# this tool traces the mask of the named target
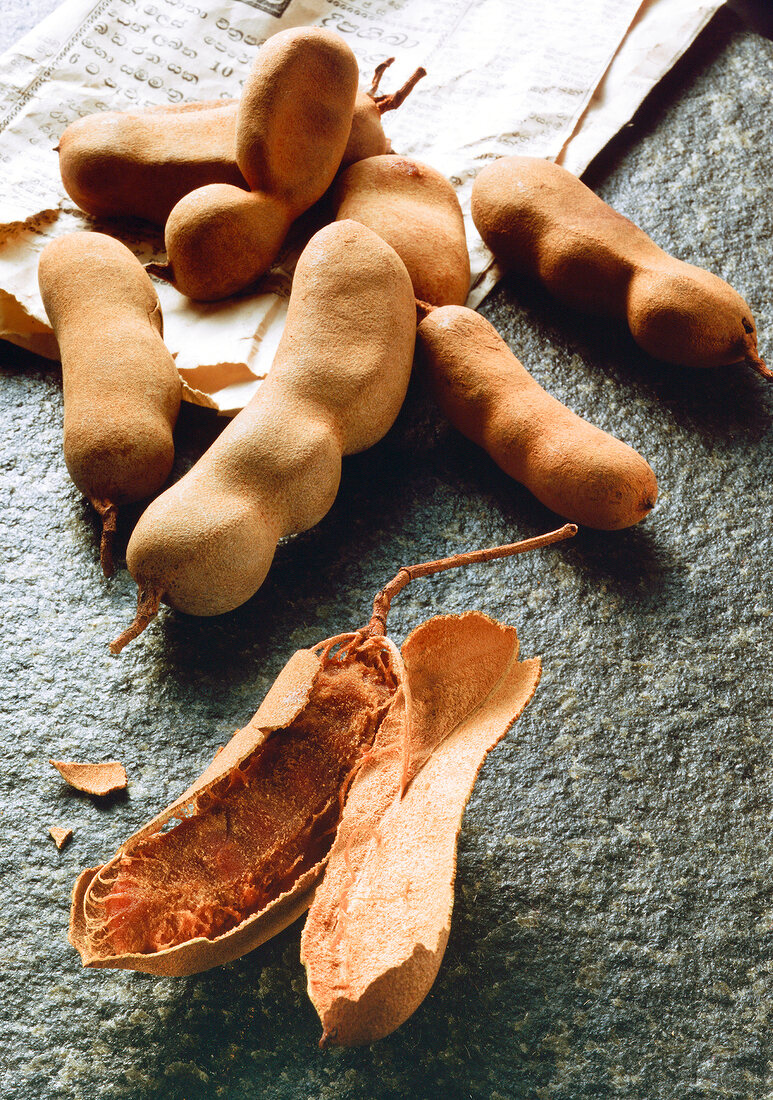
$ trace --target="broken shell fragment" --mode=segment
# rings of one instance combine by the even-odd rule
[[[73,832],[72,828],[66,828],[54,825],[49,828],[49,833],[55,844],[58,850],[61,850],[73,836]]]
[[[49,763],[57,769],[68,784],[76,789],[92,795],[103,796],[127,788],[127,776],[124,766],[116,761],[98,763],[72,762],[49,760]]]

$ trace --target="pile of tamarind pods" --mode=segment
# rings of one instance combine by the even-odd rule
[[[390,58],[378,67],[370,90],[359,92],[357,59],[340,35],[304,26],[274,34],[260,49],[240,100],[90,116],[65,129],[58,148],[64,188],[87,213],[102,217],[138,216],[165,226],[167,263],[148,268],[195,300],[217,301],[253,286],[274,262],[293,223],[318,203],[327,223],[308,240],[295,270],[284,332],[272,368],[257,394],[181,479],[161,493],[171,469],[181,383],[164,341],[160,306],[150,278],[128,249],[107,234],[77,233],[51,243],[40,257],[41,294],[60,347],[64,377],[65,461],[73,479],[103,518],[102,566],[110,575],[116,510],[124,504],[153,497],[129,539],[125,561],[139,588],[136,619],[110,646],[115,654],[149,625],[162,602],[193,615],[219,615],[247,601],[264,581],[280,539],[318,524],[336,498],[343,457],[371,447],[390,430],[405,397],[413,364],[450,422],[555,513],[574,523],[614,532],[640,522],[656,504],[655,473],[641,454],[564,407],[535,381],[487,319],[467,307],[470,265],[461,208],[452,185],[430,166],[392,152],[380,120],[403,102],[425,71],[420,69],[393,95],[377,94]],[[187,793],[126,843],[108,867],[84,873],[76,888],[70,936],[87,964],[185,974],[238,956],[293,920],[315,898],[301,949],[328,1042],[367,1042],[397,1027],[428,991],[447,939],[455,842],[460,816],[481,760],[525,705],[539,678],[537,665],[517,662],[514,630],[480,618],[423,623],[400,651],[373,626],[295,655],[256,715]],[[746,363],[767,379],[750,308],[726,282],[667,254],[566,170],[536,157],[505,157],[489,164],[473,183],[472,220],[501,265],[530,276],[571,307],[621,319],[638,345],[656,359],[690,368]],[[416,937],[380,943],[382,970],[367,963],[367,914],[353,915],[353,870],[387,832],[395,852],[417,848],[414,798],[436,807],[439,839],[425,870],[433,884],[432,920],[418,952]],[[468,757],[457,732],[466,719],[443,687],[450,646],[470,656],[469,705],[479,707],[478,748]],[[213,857],[205,877],[176,876],[186,844]],[[243,840],[220,835],[225,804],[240,806]],[[433,796],[432,769],[446,787],[460,775],[450,811]],[[393,859],[377,873],[373,889],[406,876]],[[289,778],[280,799],[271,778],[279,764]],[[448,709],[442,732],[427,716]],[[312,781],[312,757],[325,781]]]
[[[279,539],[317,524],[336,497],[341,456],[372,445],[389,429],[402,403],[415,357],[420,375],[452,423],[549,508],[573,522],[604,530],[619,530],[643,520],[657,501],[657,478],[645,459],[625,443],[589,424],[544,391],[483,316],[465,308],[471,273],[462,214],[453,186],[432,167],[390,152],[381,116],[401,104],[424,73],[420,68],[394,95],[377,94],[390,58],[378,67],[368,92],[357,91],[358,63],[344,38],[323,28],[301,27],[279,32],[261,46],[240,100],[87,116],[65,130],[58,146],[64,187],[87,212],[103,216],[139,215],[164,224],[168,263],[148,267],[197,300],[219,300],[254,284],[274,261],[291,225],[314,204],[324,203],[329,225],[307,243],[292,287],[287,327],[266,384],[186,476],[147,507],[129,541],[126,562],[139,587],[136,621],[111,646],[116,653],[145,627],[163,602],[194,615],[221,614],[250,599],[265,577]],[[670,257],[566,170],[535,158],[509,157],[492,162],[475,178],[471,214],[481,235],[502,265],[530,274],[572,307],[621,317],[644,350],[665,361],[693,367],[745,362],[770,377],[757,351],[754,322],[747,304],[719,277]],[[117,507],[158,493],[171,468],[171,433],[180,399],[171,359],[163,350],[158,302],[150,281],[130,254],[110,239],[82,233],[48,246],[39,264],[42,296],[61,348],[65,386],[65,457],[73,478],[104,518],[103,567],[112,571],[110,544]],[[123,299],[110,288],[123,284],[154,314],[156,359],[164,358],[165,385],[144,386],[138,359],[162,373],[141,347],[100,349],[100,373],[90,367],[94,342],[84,332],[129,332],[139,309],[129,290]],[[80,417],[98,385],[100,417]],[[363,435],[359,422],[380,411]],[[82,261],[77,279],[68,273]]]

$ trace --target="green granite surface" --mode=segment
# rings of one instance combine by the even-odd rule
[[[484,766],[463,822],[451,939],[433,991],[404,1027],[369,1049],[323,1052],[298,957],[300,922],[240,961],[192,978],[162,979],[118,971],[85,971],[65,939],[70,893],[77,872],[108,859],[122,840],[184,788],[252,712],[291,651],[365,622],[374,592],[404,564],[535,533],[555,525],[554,517],[447,426],[415,388],[396,427],[379,447],[347,462],[338,502],[319,527],[281,547],[267,583],[247,606],[215,620],[198,620],[168,612],[117,659],[105,647],[131,617],[135,586],[124,569],[107,583],[99,571],[97,523],[66,474],[61,452],[61,384],[59,368],[0,344],[0,562],[2,611],[1,720],[0,1090],[4,1100],[351,1100],[408,1097],[424,1100],[770,1100],[773,990],[771,580],[773,481],[773,388],[743,368],[694,373],[657,364],[638,351],[621,326],[572,315],[525,281],[509,279],[484,303],[484,311],[542,384],[576,411],[640,449],[657,471],[662,491],[655,511],[639,528],[617,534],[583,531],[570,545],[413,584],[394,602],[390,633],[398,640],[431,614],[477,608],[518,628],[523,656],[542,655],[544,679],[525,714]],[[711,267],[747,297],[759,324],[761,351],[773,360],[773,153],[770,140],[773,45],[724,13],[587,178],[600,194],[682,258]],[[130,780],[127,796],[99,802],[67,788],[47,758],[124,760]],[[178,434],[182,470],[217,429],[206,413],[185,409]],[[59,853],[47,834],[54,823],[73,827],[73,841]]]

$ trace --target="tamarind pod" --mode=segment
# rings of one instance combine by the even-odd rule
[[[309,906],[314,885],[322,871],[340,812],[339,788],[368,743],[394,690],[389,680],[363,667],[341,669],[335,660],[326,663],[312,650],[301,650],[292,655],[249,724],[237,732],[192,786],[129,839],[106,865],[81,872],[73,893],[69,938],[87,967],[128,969],[169,976],[194,973],[235,959],[282,930]]]
[[[540,280],[557,298],[576,308],[619,318],[627,323],[635,341],[651,356],[669,363],[691,367],[713,367],[745,362],[767,379],[773,375],[758,354],[755,324],[749,306],[735,290],[714,274],[674,258],[658,247],[641,229],[607,205],[571,173],[553,163],[535,158],[515,156],[494,161],[477,176],[472,191],[472,218],[479,232],[497,259],[510,268]]]
[[[348,142],[359,76],[356,59],[343,37],[322,28],[301,27],[278,32],[263,45],[244,86],[237,113],[236,136],[236,162],[252,190],[263,191],[285,202],[297,214],[307,209],[324,193],[335,175]]]
[[[94,113],[74,122],[63,131],[58,146],[61,177],[66,191],[82,210],[96,217],[139,217],[162,226],[175,204],[188,192],[212,183],[225,183],[247,190],[248,186],[235,162],[236,99],[149,108],[143,111],[114,111]]]
[[[269,375],[255,396],[185,476],[152,503],[139,519],[127,549],[127,564],[139,587],[140,630],[154,608],[142,600],[149,592],[181,610],[198,615],[217,615],[239,606],[257,590],[269,569],[279,537],[313,527],[332,505],[339,484],[341,456],[369,448],[387,432],[400,409],[409,381],[415,338],[415,308],[409,276],[396,253],[372,231],[352,221],[330,224],[314,235],[299,259],[293,282],[285,328]],[[132,627],[110,647],[116,652],[137,633]]]
[[[215,300],[226,297],[257,279],[269,267],[293,221],[324,194],[337,172],[350,134],[358,79],[357,62],[350,48],[338,34],[319,28],[300,27],[278,32],[261,47],[240,99],[236,125],[236,161],[255,198],[246,201],[241,190],[225,184],[197,190],[184,197],[171,212],[165,229],[168,269],[154,268],[155,273],[169,277],[183,294],[202,300]],[[224,235],[230,247],[217,249],[217,264],[209,256],[218,236]]]
[[[102,234],[79,232],[55,239],[41,253],[38,272],[41,295],[61,352],[64,400],[64,457],[71,478],[103,517],[102,565],[107,576],[112,572],[111,539],[118,507],[156,494],[171,472],[174,454],[172,433],[181,401],[181,382],[172,358],[163,341],[161,309],[154,287],[138,260],[120,241]]]
[[[176,203],[166,223],[165,236],[167,243],[168,265],[148,264],[146,270],[163,278],[171,278],[180,292],[198,301],[219,300],[234,294],[259,278],[270,266],[280,249],[292,222],[284,203],[264,192],[253,192],[226,184],[213,183],[190,192]]]
[[[640,522],[653,507],[658,493],[654,472],[644,458],[626,444],[582,419],[545,391],[523,367],[493,327],[483,316],[465,307],[449,306],[430,311],[417,327],[418,358],[431,391],[449,420],[460,432],[484,449],[507,474],[526,486],[544,505],[573,522],[604,530],[617,530]]]
[[[371,228],[393,247],[405,264],[411,277],[416,297],[432,305],[463,304],[467,297],[470,280],[470,268],[462,212],[454,189],[447,179],[432,168],[409,158],[392,155],[383,155],[358,161],[339,176],[333,189],[332,200],[336,218],[351,218]]]
[[[139,217],[163,226],[176,203],[191,191],[209,184],[222,183],[250,190],[236,163],[236,123],[238,98],[216,101],[157,106],[140,111],[100,111],[75,121],[63,131],[58,144],[60,171],[65,190],[83,211],[97,217]],[[396,93],[376,95],[381,77],[393,58],[378,66],[371,89],[357,93],[348,141],[341,163],[347,165],[365,157],[387,153],[391,147],[380,122],[384,113],[399,107],[425,71],[419,68]]]
[[[317,887],[301,937],[301,959],[306,968],[308,992],[324,1026],[320,1046],[368,1044],[390,1033],[410,1016],[428,993],[437,974],[448,938],[453,907],[457,841],[463,812],[485,755],[503,736],[531,699],[540,677],[540,660],[518,661],[517,632],[475,611],[463,615],[432,618],[417,628],[402,646],[408,704],[407,719],[395,706],[381,724],[371,753],[353,779],[322,883]]]

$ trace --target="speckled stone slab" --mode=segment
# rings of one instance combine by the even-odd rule
[[[298,957],[300,923],[234,964],[188,979],[160,979],[124,972],[84,971],[66,939],[70,891],[79,870],[108,860],[122,840],[181,791],[252,712],[291,651],[366,621],[373,595],[403,564],[523,537],[555,525],[556,519],[447,426],[416,387],[396,427],[379,447],[346,463],[339,501],[318,528],[282,546],[266,585],[243,609],[211,621],[167,613],[117,659],[105,645],[133,616],[134,584],[123,569],[108,583],[100,576],[96,519],[68,479],[61,453],[61,383],[58,368],[0,344],[1,821],[0,1054],[3,1100],[385,1100],[400,1097],[453,1100],[763,1100],[771,1095],[773,988],[771,849],[773,686],[770,657],[772,616],[773,390],[745,369],[690,373],[649,361],[620,326],[571,315],[525,281],[508,279],[482,307],[542,385],[578,412],[635,446],[652,462],[662,487],[657,508],[640,528],[613,535],[586,531],[561,548],[411,584],[394,602],[390,632],[398,639],[431,614],[477,608],[518,627],[522,656],[543,655],[544,679],[524,716],[486,762],[467,812],[460,844],[453,928],[438,982],[415,1015],[397,1033],[367,1049],[323,1052]],[[684,259],[711,267],[747,297],[757,318],[763,353],[773,359],[773,154],[770,137],[773,45],[724,13],[587,178],[602,196]],[[99,801],[66,786],[49,759],[123,760],[130,779],[127,793]],[[179,424],[179,473],[218,430],[208,413],[188,408]],[[73,827],[73,840],[59,852],[48,834],[50,824]],[[127,515],[118,539],[121,552],[133,517]]]

